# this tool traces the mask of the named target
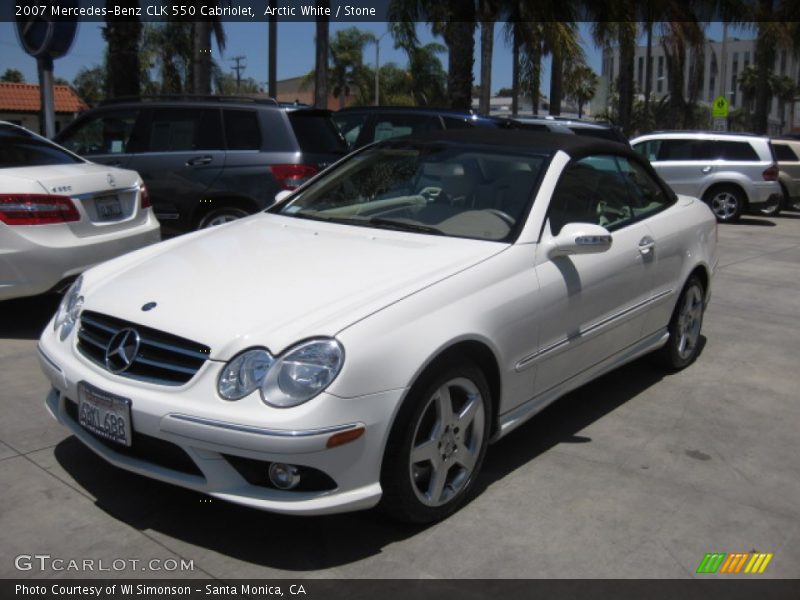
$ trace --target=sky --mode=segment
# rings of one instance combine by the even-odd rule
[[[245,56],[243,77],[251,77],[266,87],[267,75],[267,23],[225,22],[227,43],[223,53],[213,46],[214,58],[226,72],[232,72],[233,56]],[[304,75],[313,69],[315,23],[278,21],[278,80]],[[91,67],[101,63],[105,46],[101,33],[102,22],[81,22],[73,45],[68,55],[55,61],[54,75],[71,81],[82,67]],[[25,54],[19,45],[13,23],[0,22],[0,74],[8,68],[20,69],[28,82],[38,83],[35,59]],[[332,22],[330,26],[331,38],[338,30],[354,26],[380,37],[380,65],[392,61],[402,68],[408,64],[403,51],[394,49],[392,37],[387,34],[387,22]],[[495,42],[492,65],[492,92],[511,85],[511,48],[505,37],[502,24],[498,23],[495,29]],[[589,66],[600,74],[602,52],[591,42],[590,23],[581,23],[579,29]],[[421,45],[434,41],[443,43],[442,38],[434,38],[426,24],[418,23],[417,30]],[[474,70],[476,85],[480,79],[479,30],[476,27],[476,46]],[[375,67],[375,45],[370,43],[364,51],[365,64]],[[545,94],[549,93],[549,61],[545,60],[541,85]],[[706,33],[710,38],[721,39],[722,26],[713,22]],[[447,69],[447,53],[442,53],[439,58]],[[731,31],[731,35],[747,36],[741,32]]]

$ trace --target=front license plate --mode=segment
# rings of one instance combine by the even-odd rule
[[[111,220],[116,219],[122,216],[122,209],[121,204],[117,196],[99,197],[95,199],[95,204],[98,216],[102,220]]]
[[[131,403],[129,399],[114,395],[84,383],[80,383],[78,387],[79,403],[78,412],[80,425],[91,432],[110,441],[126,446],[131,446]]]

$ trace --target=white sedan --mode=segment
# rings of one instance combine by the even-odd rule
[[[33,295],[66,288],[65,283],[90,266],[160,240],[160,226],[152,211],[143,183],[136,172],[98,165],[88,162],[53,143],[18,126],[0,121],[0,300]]]
[[[674,195],[642,158],[620,144],[579,137],[514,131],[464,130],[382,142],[352,154],[261,215],[172,240],[93,268],[74,284],[39,341],[40,362],[53,387],[45,402],[52,415],[93,451],[120,468],[263,510],[297,514],[322,514],[380,506],[405,521],[424,522],[445,518],[471,496],[487,447],[570,390],[644,354],[653,353],[670,369],[684,368],[698,356],[702,320],[716,263],[716,220],[706,205],[696,199]]]

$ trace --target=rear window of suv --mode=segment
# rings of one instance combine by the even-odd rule
[[[347,144],[327,113],[308,111],[290,111],[288,116],[301,150],[308,153],[347,153]]]
[[[750,161],[756,162],[760,160],[757,153],[750,143],[738,141],[689,139],[665,139],[657,140],[648,141],[644,155],[651,160],[666,161],[709,160]],[[642,148],[637,144],[637,149]]]

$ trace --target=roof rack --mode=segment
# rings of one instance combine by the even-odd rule
[[[400,110],[414,112],[428,112],[445,113],[463,115],[469,115],[479,117],[487,116],[474,109],[456,109],[444,107],[430,106],[415,106],[393,105],[382,105],[378,106],[370,105],[350,105],[337,110],[336,112],[345,112],[361,110],[379,111],[386,110]]]
[[[224,102],[233,102],[246,103],[265,104],[275,106],[279,105],[278,101],[271,97],[263,96],[263,97],[220,95],[169,94],[162,94],[158,95],[134,96],[125,96],[117,97],[100,102],[100,105],[105,105],[129,102],[147,102],[170,101]]]

